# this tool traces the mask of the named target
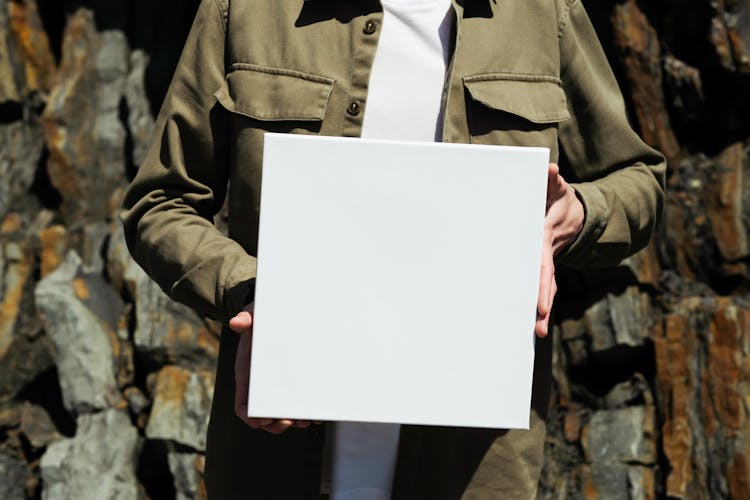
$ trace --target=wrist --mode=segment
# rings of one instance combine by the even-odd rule
[[[553,240],[553,250],[555,255],[564,250],[577,240],[585,225],[586,212],[584,204],[580,198],[578,192],[568,184],[565,197],[568,199],[566,213],[561,224],[555,228]]]

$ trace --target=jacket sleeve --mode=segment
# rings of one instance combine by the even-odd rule
[[[214,92],[221,87],[225,77],[225,25],[226,5],[220,0],[202,0],[156,123],[154,135],[145,159],[124,198],[122,217],[128,247],[135,260],[170,297],[210,317],[225,321],[243,307],[256,271],[256,261],[236,242],[220,233],[213,224],[213,217],[221,207],[226,193],[229,163],[227,120],[216,103]]]
[[[579,0],[563,0],[559,34],[560,38],[561,78],[572,119],[560,124],[560,143],[570,165],[574,188],[585,207],[585,220],[583,229],[576,240],[558,255],[558,261],[575,267],[616,265],[624,258],[646,246],[662,216],[666,162],[661,154],[644,143],[633,130],[628,121],[624,102],[618,86],[589,18]]]

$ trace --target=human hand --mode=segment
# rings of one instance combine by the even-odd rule
[[[582,229],[585,215],[584,208],[575,191],[563,178],[560,174],[558,165],[550,163],[548,173],[548,181],[540,282],[535,329],[536,336],[545,337],[548,332],[551,308],[557,291],[555,272],[554,256],[561,250],[574,241]]]
[[[240,335],[234,366],[235,382],[235,414],[249,426],[256,429],[261,429],[276,434],[281,433],[291,427],[305,428],[310,425],[310,421],[285,419],[259,418],[248,417],[248,395],[251,341],[254,303],[250,303],[229,321],[229,328]]]

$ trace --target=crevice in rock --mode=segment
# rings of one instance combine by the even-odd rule
[[[176,491],[172,480],[166,480],[172,477],[168,462],[168,446],[166,442],[159,440],[146,440],[143,445],[140,454],[136,472],[139,483],[143,486],[146,491],[149,498],[156,499],[166,499],[175,498]]]
[[[582,388],[598,399],[607,394],[616,384],[628,381],[636,373],[640,373],[648,382],[655,379],[654,348],[652,343],[648,342],[642,345],[633,347],[625,345],[618,345],[609,349],[589,353],[588,361],[581,365],[568,367],[570,382]]]
[[[74,437],[76,430],[76,425],[75,420],[67,411],[64,406],[56,367],[54,366],[39,375],[22,391],[21,391],[16,399],[20,401],[28,401],[42,407],[46,410],[59,433],[67,437]]]
[[[30,192],[41,204],[45,209],[57,211],[60,207],[62,202],[62,197],[52,183],[47,170],[47,163],[49,155],[47,148],[44,148],[36,169],[33,182],[30,187]]]
[[[24,109],[23,103],[15,101],[8,101],[0,103],[0,125],[5,125],[22,120],[24,116]]]
[[[118,110],[118,116],[125,133],[124,148],[124,156],[125,170],[124,175],[128,181],[132,181],[136,174],[138,165],[135,164],[134,153],[135,143],[128,118],[129,114],[129,109],[126,97],[124,95],[120,100]]]
[[[62,54],[62,43],[64,30],[67,19],[67,14],[71,11],[68,7],[70,2],[62,0],[37,0],[37,6],[42,25],[49,39],[51,49],[55,58],[56,63],[59,64]]]

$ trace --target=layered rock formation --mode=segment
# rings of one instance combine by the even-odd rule
[[[167,298],[129,257],[116,214],[123,190],[139,164],[198,1],[0,0],[0,498],[204,498],[203,474],[206,425],[218,347],[217,326]],[[666,217],[652,245],[616,269],[592,272],[559,269],[560,294],[553,334],[554,370],[545,466],[540,482],[541,498],[750,498],[750,299],[748,292],[750,177],[750,2],[735,0],[587,0],[586,5],[626,97],[633,124],[646,141],[667,154],[670,164]]]

